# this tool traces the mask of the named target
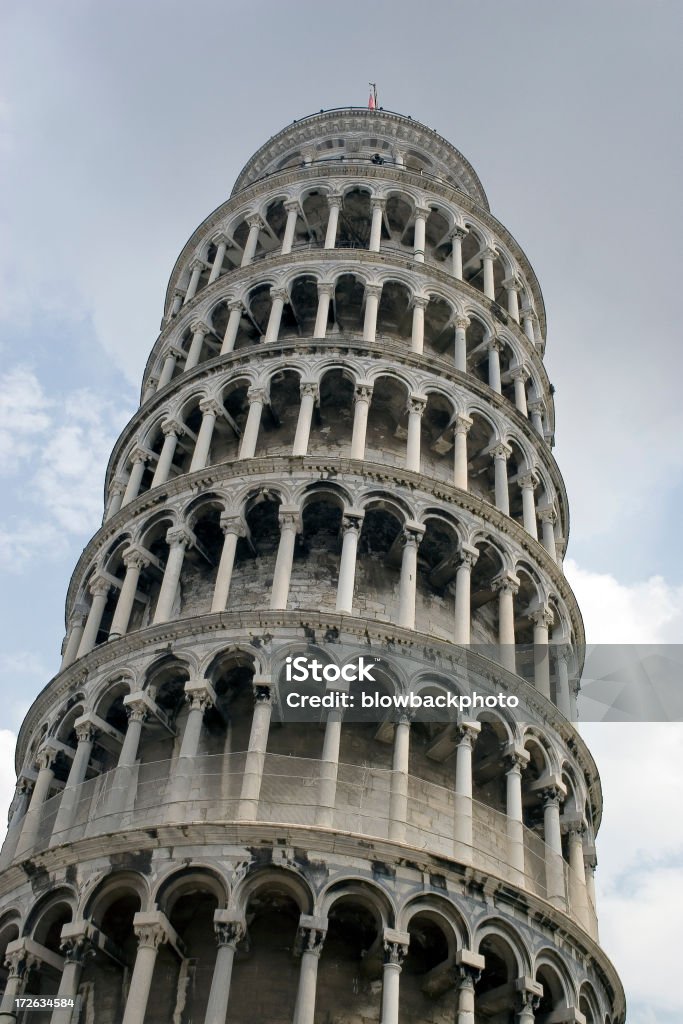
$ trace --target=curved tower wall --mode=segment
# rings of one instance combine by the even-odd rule
[[[197,228],[172,269],[160,332],[145,368],[140,407],[117,441],[107,469],[104,522],[83,551],[68,589],[62,666],[26,714],[17,745],[17,787],[0,872],[0,939],[6,974],[2,1021],[16,995],[80,997],[83,1019],[103,1024],[270,1022],[277,1024],[585,1022],[624,1022],[624,992],[598,941],[593,880],[602,791],[592,757],[571,723],[575,695],[571,681],[584,637],[580,612],[561,568],[569,527],[566,492],[552,453],[555,408],[544,364],[545,313],[538,281],[518,243],[494,217],[474,169],[446,140],[411,119],[381,111],[342,109],[306,117],[273,137],[246,164],[229,199]],[[468,672],[484,692],[510,692],[520,699],[517,720],[496,708],[437,723],[418,713],[360,722],[338,710],[313,722],[293,721],[283,712],[283,658],[312,651],[340,666],[351,649],[382,660],[377,692],[436,694],[458,691]],[[33,1022],[70,1020],[60,1008],[30,1017]]]

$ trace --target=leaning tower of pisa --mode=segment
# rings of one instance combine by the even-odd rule
[[[602,792],[594,761],[571,722],[584,627],[561,565],[569,528],[566,492],[552,453],[555,409],[545,366],[546,319],[538,280],[518,242],[493,215],[474,168],[448,141],[411,118],[379,110],[342,108],[302,118],[275,135],[246,163],[229,198],[195,230],[172,268],[160,331],[144,370],[140,406],[114,446],[106,474],[104,518],[79,560],[68,588],[62,666],[30,707],[18,738],[16,794],[0,862],[0,950],[4,967],[0,1024],[262,1024],[624,1024],[624,997],[618,976],[599,946],[593,881]],[[441,718],[414,706],[396,709],[395,697],[470,695],[473,687],[491,701]],[[332,709],[290,708],[286,659],[323,665],[323,678],[302,680],[297,699],[331,697]],[[389,709],[359,716],[347,706],[365,694],[385,698]],[[495,701],[500,694],[518,698],[515,713]],[[361,657],[371,665],[372,682],[357,676]]]

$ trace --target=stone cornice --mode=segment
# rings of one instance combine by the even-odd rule
[[[272,191],[278,191],[298,183],[327,182],[331,179],[361,178],[365,181],[373,181],[408,184],[458,205],[465,211],[474,215],[506,244],[517,260],[534,295],[542,336],[546,337],[546,314],[541,288],[533,268],[518,242],[505,226],[486,209],[462,192],[445,182],[432,179],[406,169],[387,165],[375,165],[347,160],[344,165],[337,164],[327,167],[318,164],[308,167],[291,169],[272,175],[236,193],[212,212],[194,231],[178,256],[170,276],[164,304],[165,312],[170,309],[180,272],[187,260],[191,259],[200,243],[220,226],[228,213],[243,204],[248,204]]]

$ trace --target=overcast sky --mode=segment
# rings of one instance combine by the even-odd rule
[[[7,574],[3,594],[1,777],[6,803],[12,783],[11,748],[25,708],[57,668],[66,587],[77,556],[100,521],[103,473],[113,441],[135,407],[142,368],[159,326],[166,283],[177,254],[196,225],[227,197],[237,174],[253,150],[294,118],[331,106],[366,104],[369,79],[378,82],[381,106],[416,117],[452,141],[475,166],[497,215],[523,246],[541,282],[548,314],[547,368],[557,390],[557,457],[568,486],[572,518],[568,568],[593,642],[674,642],[683,640],[683,562],[679,534],[683,481],[680,342],[675,329],[681,285],[681,4],[647,0],[423,2],[276,2],[37,1],[0,7],[0,477],[2,509],[0,564]],[[620,970],[630,999],[629,1024],[681,1024],[683,993],[675,983],[682,938],[672,907],[683,906],[682,725],[584,727],[601,770],[606,800],[598,873],[602,942]]]

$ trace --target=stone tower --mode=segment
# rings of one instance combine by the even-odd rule
[[[569,528],[566,493],[553,456],[553,396],[543,363],[547,322],[538,281],[520,245],[493,215],[474,168],[444,138],[410,118],[378,110],[344,108],[304,117],[271,138],[246,164],[229,198],[195,230],[172,269],[161,328],[144,372],[140,407],[116,443],[107,469],[104,522],[81,554],[68,590],[62,666],[33,703],[20,732],[16,760],[18,779],[0,870],[0,941],[5,973],[0,1022],[14,1021],[14,998],[77,998],[78,1009],[49,1005],[25,1020],[103,1024],[262,1024],[624,1024],[624,996],[616,973],[598,945],[593,879],[602,794],[594,761],[570,720],[584,627],[561,566]],[[373,681],[302,682],[298,696],[444,696],[477,690],[491,698],[486,707],[439,718],[414,708],[359,716],[339,707],[296,717],[285,698],[285,659],[314,655],[333,677],[363,656],[372,662]],[[515,714],[495,703],[501,692],[520,701]]]

